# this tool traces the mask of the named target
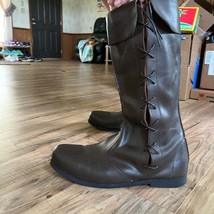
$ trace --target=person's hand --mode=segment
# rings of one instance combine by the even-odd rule
[[[108,0],[102,0],[103,5],[105,5],[105,6],[109,11],[110,9],[110,5],[108,4]]]
[[[130,1],[131,0],[108,0],[108,4],[113,8],[119,7],[124,4]]]
[[[119,7],[124,4],[128,3],[130,0],[102,0],[103,4],[105,5],[108,10],[112,10],[118,7]],[[145,0],[141,0],[142,4]]]
[[[112,10],[118,7],[119,7],[124,4],[130,1],[131,0],[102,0],[102,2],[106,7],[108,10]]]

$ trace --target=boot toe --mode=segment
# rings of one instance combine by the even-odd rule
[[[107,188],[112,185],[115,185],[116,183],[127,182],[124,176],[121,175],[115,166],[113,166],[111,162],[107,159],[102,151],[103,146],[97,145],[82,146],[80,145],[70,145],[62,144],[55,148],[52,155],[51,164],[52,168],[56,171],[61,175],[71,181],[82,185],[96,187],[105,187]]]
[[[63,171],[68,173],[72,173],[72,165],[73,165],[75,161],[78,161],[78,155],[76,155],[82,153],[81,145],[73,145],[61,144],[56,147],[53,152],[51,161],[51,165]]]
[[[93,121],[95,123],[100,124],[100,123],[102,124],[104,119],[105,122],[105,119],[109,117],[109,112],[101,111],[92,111],[89,117],[89,121]]]

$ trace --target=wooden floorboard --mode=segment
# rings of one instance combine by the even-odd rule
[[[45,61],[40,63],[33,63],[21,65],[0,65],[0,189],[0,214],[44,213],[112,214],[125,214],[187,213],[213,213],[214,200],[213,194],[214,188],[212,180],[214,175],[214,154],[214,136],[213,132],[214,122],[214,104],[192,100],[180,102],[181,114],[188,142],[190,157],[188,180],[187,184],[180,188],[174,189],[167,189],[151,188],[147,186],[116,189],[98,189],[80,186],[67,181],[54,172],[49,165],[50,157],[53,149],[58,145],[63,143],[70,144],[94,144],[112,134],[99,131],[90,126],[87,122],[90,111],[97,110],[120,111],[120,106],[118,94],[111,65],[85,64],[74,61]]]
[[[214,175],[214,164],[210,165],[207,170],[208,171],[203,177],[197,184],[191,193],[184,202],[181,206],[176,213],[177,214],[189,214],[187,213],[199,214],[203,213],[210,214],[214,213],[214,185],[213,181]]]

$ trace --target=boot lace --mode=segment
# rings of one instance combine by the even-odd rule
[[[145,98],[141,96],[142,104],[141,111],[144,111],[144,116],[144,120],[141,120],[141,124],[148,130],[152,132],[157,132],[157,128],[154,128],[155,126],[159,121],[157,120],[151,124],[148,120],[148,117],[145,117],[145,115],[149,114],[148,110],[151,109],[156,110],[156,107],[154,103],[153,103],[156,98],[157,97],[154,97],[150,99],[147,97],[147,85],[149,84],[154,85],[156,84],[154,80],[151,78],[155,75],[155,71],[152,71],[150,75],[149,73],[148,75],[146,71],[140,73],[141,76],[143,80],[141,81],[140,85],[141,87],[145,87]],[[162,38],[160,33],[157,28],[152,18],[153,14],[152,6],[150,0],[146,0],[146,1],[143,8],[140,4],[139,0],[137,5],[138,9],[141,13],[142,19],[138,19],[138,24],[142,25],[143,29],[147,29],[154,33],[159,47],[161,47],[161,42]],[[146,147],[145,152],[148,152],[149,156],[149,159],[147,164],[143,163],[142,165],[146,168],[154,170],[158,168],[160,166],[156,165],[153,165],[152,160],[152,155],[156,154],[160,154],[159,153],[155,148],[157,144],[157,142],[155,142],[151,145],[147,144]],[[152,55],[152,52],[156,46],[156,43],[154,42],[151,47],[147,50],[146,46],[144,43],[143,47],[138,45],[137,49],[142,53],[142,57],[140,59],[141,61],[145,61],[146,56],[151,58],[152,59],[156,58]],[[143,39],[145,43],[145,41],[145,34],[143,33],[144,37]]]

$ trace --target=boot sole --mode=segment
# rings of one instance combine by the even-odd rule
[[[186,182],[187,180],[187,176],[179,177],[181,178],[162,179],[148,179],[130,182],[125,183],[113,184],[115,183],[111,184],[98,183],[83,181],[78,179],[64,171],[55,166],[53,163],[50,163],[51,167],[57,172],[64,177],[70,181],[71,181],[74,183],[79,184],[84,186],[100,188],[114,188],[129,187],[136,186],[147,185],[151,187],[166,188],[175,188],[183,186]]]
[[[88,123],[97,129],[103,131],[109,131],[118,132],[121,130],[117,128],[108,128],[100,126],[93,122],[92,122],[89,118]]]

